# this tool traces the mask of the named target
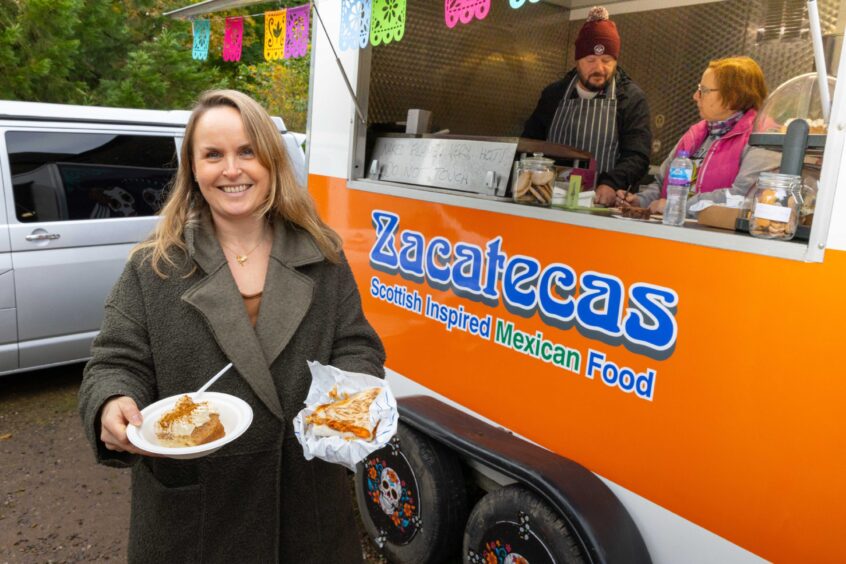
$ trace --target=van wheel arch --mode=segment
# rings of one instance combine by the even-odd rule
[[[398,399],[400,415],[403,422],[467,461],[474,461],[474,467],[484,466],[502,475],[507,481],[501,484],[517,483],[547,503],[557,516],[565,521],[578,544],[585,561],[599,563],[624,561],[633,564],[651,564],[651,557],[638,527],[620,500],[602,480],[588,469],[574,461],[517,437],[504,429],[494,426],[429,396],[409,396]]]

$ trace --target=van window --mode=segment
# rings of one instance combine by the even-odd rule
[[[154,215],[163,204],[167,186],[174,174],[176,163],[175,143],[172,137],[87,133],[8,131],[6,138],[12,177],[16,216],[19,222],[40,222]]]

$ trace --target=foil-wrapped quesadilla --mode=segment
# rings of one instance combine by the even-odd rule
[[[313,431],[316,436],[340,436],[350,440],[354,439],[373,440],[378,424],[371,426],[370,421],[370,406],[382,390],[378,388],[371,388],[346,397],[344,397],[329,403],[318,405],[313,412],[305,417],[305,422],[313,426]]]

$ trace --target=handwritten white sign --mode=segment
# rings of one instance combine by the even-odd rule
[[[370,178],[417,185],[444,188],[491,195],[504,195],[518,144],[508,142],[452,139],[383,137],[376,140],[371,159]]]

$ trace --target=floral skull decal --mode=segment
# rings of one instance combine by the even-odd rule
[[[381,494],[379,499],[381,508],[388,515],[392,515],[397,508],[402,492],[402,486],[396,472],[391,467],[384,467],[381,473],[380,480],[380,490]]]

